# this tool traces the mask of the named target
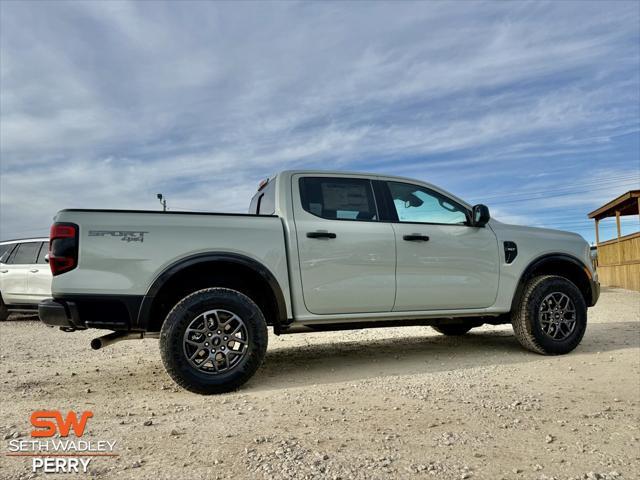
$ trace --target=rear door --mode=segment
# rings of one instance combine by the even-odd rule
[[[397,248],[397,289],[394,311],[461,309],[490,307],[496,300],[499,277],[499,256],[497,238],[489,226],[481,228],[469,226],[469,212],[465,207],[443,194],[419,185],[401,182],[388,181],[386,192],[390,201],[392,213],[396,217],[393,225]]]
[[[51,296],[51,286],[52,276],[50,268],[44,258],[48,252],[48,242],[42,242],[36,262],[30,266],[27,276],[27,287],[28,301],[31,303],[38,303],[42,300]]]
[[[5,303],[15,305],[32,303],[28,299],[27,283],[29,271],[36,262],[37,257],[42,242],[23,242],[18,244],[9,257],[6,264],[0,266],[0,274],[2,277],[2,296]]]
[[[380,223],[371,181],[364,177],[334,176],[308,176],[300,174],[293,176],[292,191],[294,214],[304,301],[307,310],[314,314],[336,314],[392,311],[395,293],[395,244],[394,233],[390,223]]]

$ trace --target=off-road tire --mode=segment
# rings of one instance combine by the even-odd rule
[[[442,334],[448,336],[461,336],[465,334],[470,331],[473,327],[473,325],[461,324],[449,324],[451,325],[446,325],[432,326],[433,329]]]
[[[160,336],[160,350],[163,363],[168,374],[176,383],[185,389],[198,394],[219,394],[235,390],[251,378],[261,364],[265,356],[268,340],[266,321],[259,307],[247,296],[237,291],[224,288],[208,288],[193,293],[180,300],[168,314],[162,326]],[[217,374],[208,374],[197,369],[190,364],[183,349],[183,342],[186,329],[197,316],[211,309],[221,309],[230,311],[242,318],[247,329],[248,337],[248,350],[235,367],[226,372]]]
[[[511,319],[516,338],[523,347],[531,351],[545,355],[556,355],[569,353],[578,346],[584,335],[587,324],[587,309],[585,301],[581,293],[573,283],[564,277],[549,275],[533,277],[527,283],[520,298],[511,314]],[[568,296],[575,306],[576,322],[574,329],[567,338],[560,340],[555,340],[546,335],[543,331],[539,316],[540,307],[545,297],[554,292],[559,292]]]
[[[9,312],[0,295],[0,321],[6,321],[9,315]]]

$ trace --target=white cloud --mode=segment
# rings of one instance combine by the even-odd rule
[[[2,4],[0,39],[0,237],[19,236],[40,228],[45,232],[52,215],[60,208],[78,206],[136,208],[158,208],[155,193],[162,190],[173,204],[203,210],[245,210],[258,179],[286,167],[313,167],[379,170],[437,181],[470,199],[497,185],[517,185],[512,175],[528,178],[564,167],[587,176],[595,158],[606,159],[611,170],[638,171],[639,14],[634,2],[467,3],[462,9],[459,3],[300,3],[262,4],[105,2],[17,3]],[[586,195],[561,199],[580,219],[594,204],[597,197]],[[520,214],[504,205],[505,214],[515,218]],[[544,204],[552,211],[559,203]]]

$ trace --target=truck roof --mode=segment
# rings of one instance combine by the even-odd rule
[[[389,178],[407,180],[414,182],[417,180],[412,178],[389,175],[382,173],[365,172],[357,171],[335,170],[336,171],[316,169],[303,169],[299,170],[283,170],[276,175],[287,175],[289,176],[297,174],[302,174],[307,175],[311,174],[326,175],[349,175],[382,178]]]

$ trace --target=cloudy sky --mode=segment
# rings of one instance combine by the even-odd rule
[[[67,207],[159,209],[155,194],[163,191],[172,210],[245,211],[260,179],[284,168],[324,168],[380,172],[409,176],[438,184],[473,203],[485,202],[498,220],[577,231],[592,241],[594,228],[585,214],[630,188],[640,188],[640,4],[636,2],[320,2],[308,3],[118,2],[0,2],[0,239],[46,234],[55,211]],[[625,221],[625,231],[639,227],[637,218]],[[613,222],[608,222],[602,236],[614,235]]]

